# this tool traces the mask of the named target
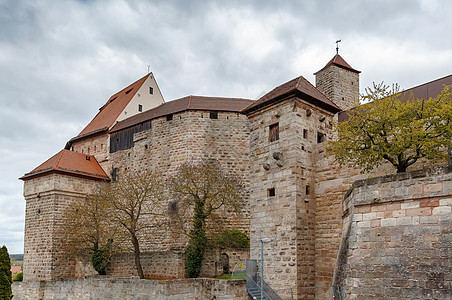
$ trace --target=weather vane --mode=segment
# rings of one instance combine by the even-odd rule
[[[150,72],[150,65],[148,63],[147,67],[148,71],[148,75]]]
[[[340,39],[336,41],[337,46],[336,49],[336,53],[338,56],[338,49],[339,51],[338,43],[341,42],[341,39]]]

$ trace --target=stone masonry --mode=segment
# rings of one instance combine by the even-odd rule
[[[348,294],[351,299],[360,299],[364,297],[374,297],[382,299],[450,299],[452,295],[452,232],[452,175],[448,168],[436,168],[356,181],[348,192],[344,203],[345,217],[341,248],[335,280],[342,285],[344,293]]]

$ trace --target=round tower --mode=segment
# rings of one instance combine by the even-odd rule
[[[337,53],[323,68],[314,74],[316,77],[316,87],[344,111],[355,107],[359,97],[359,75],[360,71],[354,69]]]

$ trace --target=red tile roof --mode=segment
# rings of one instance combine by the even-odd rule
[[[343,68],[356,73],[361,73],[361,72],[353,68],[338,54],[336,54],[322,69],[315,73],[313,74],[316,74],[321,71],[328,67],[328,66],[333,65]]]
[[[253,100],[237,98],[208,97],[200,96],[187,96],[182,98],[164,103],[159,106],[119,122],[109,131],[111,132],[115,132],[141,123],[150,120],[163,116],[189,110],[202,110],[215,111],[236,112],[240,112],[245,107],[254,102]]]
[[[10,268],[12,275],[14,275],[20,273],[21,269],[22,271],[22,266],[18,265],[11,266],[11,270]]]
[[[431,97],[433,98],[440,94],[442,90],[444,85],[452,85],[452,74],[426,83],[408,89],[401,91],[405,96],[406,100],[412,92],[414,99],[427,99]],[[339,122],[345,121],[349,119],[348,111],[343,111],[339,113],[338,118]],[[353,110],[354,108],[350,109]]]
[[[339,107],[301,75],[277,87],[252,104],[242,110],[243,113],[249,113],[251,112],[267,106],[271,104],[296,95],[305,100],[311,103],[319,106],[334,113],[342,110]]]
[[[79,133],[77,137],[85,136],[95,132],[108,130],[110,128],[138,90],[150,75],[151,77],[153,73],[149,73],[137,81],[128,86],[117,93],[111,96],[107,102],[101,107],[99,112],[87,126]]]
[[[101,180],[109,180],[109,178],[98,163],[94,156],[79,153],[67,150],[62,150],[30,172],[25,174],[25,175],[19,179],[26,180],[39,176],[53,172],[62,173],[73,175]]]

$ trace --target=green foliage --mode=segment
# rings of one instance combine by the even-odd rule
[[[11,263],[6,246],[3,246],[0,250],[0,299],[4,299],[7,300],[12,299],[12,291],[11,286],[12,282],[11,267]]]
[[[204,159],[198,163],[185,163],[180,166],[176,175],[171,178],[169,190],[173,198],[177,204],[177,211],[174,218],[178,219],[182,228],[186,233],[186,225],[190,223],[185,221],[190,218],[190,211],[194,212],[193,213],[191,228],[188,234],[190,238],[186,252],[187,275],[191,278],[199,277],[207,243],[206,231],[207,229],[206,223],[214,214],[216,210],[225,207],[230,207],[238,210],[240,205],[242,185],[237,177],[224,172],[217,160]]]
[[[204,230],[193,230],[192,233],[193,235],[189,242],[186,252],[187,276],[190,278],[195,278],[199,277],[201,269],[207,242],[206,234]]]
[[[452,119],[452,101],[450,97],[450,86],[445,86],[441,93],[435,98],[423,99],[414,99],[412,95],[408,97],[403,93],[399,93],[397,84],[390,88],[382,83],[366,89],[366,95],[362,96],[362,100],[372,102],[360,105],[355,109],[348,112],[349,119],[338,124],[336,128],[338,139],[329,143],[328,150],[335,155],[336,160],[339,164],[362,168],[363,172],[369,171],[378,166],[385,160],[390,162],[399,172],[405,172],[408,167],[413,164],[420,158],[424,157],[430,159],[447,157],[444,148],[451,147]]]
[[[111,241],[108,242],[108,243],[99,248],[97,244],[95,244],[93,253],[91,255],[92,263],[94,268],[98,273],[100,275],[106,275],[106,268],[110,260],[111,254],[110,256]]]
[[[20,272],[13,276],[13,281],[23,281],[23,271],[21,270]]]
[[[250,240],[246,233],[243,232],[239,230],[225,230],[220,234],[216,237],[217,245],[221,248],[229,248],[240,249],[249,248],[250,246]]]

